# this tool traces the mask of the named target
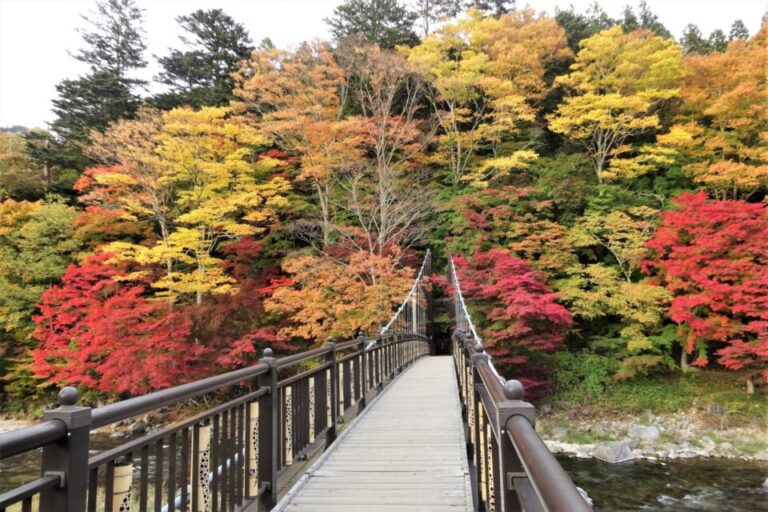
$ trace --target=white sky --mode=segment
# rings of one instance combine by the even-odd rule
[[[0,126],[42,126],[53,119],[50,102],[56,95],[55,86],[62,78],[74,78],[87,71],[87,66],[71,57],[66,50],[74,52],[83,43],[76,29],[85,25],[79,14],[86,14],[95,6],[95,0],[0,0]],[[331,15],[334,8],[342,0],[137,0],[137,4],[145,10],[145,25],[149,66],[137,76],[149,80],[159,71],[153,55],[166,55],[169,47],[182,48],[175,17],[200,9],[221,8],[248,29],[255,43],[268,36],[279,47],[292,46],[301,41],[329,37],[323,18]],[[696,23],[705,35],[718,27],[727,32],[734,19],[743,19],[752,35],[758,30],[762,17],[768,10],[768,0],[646,0],[652,9],[678,39],[687,23]],[[572,3],[578,11],[584,11],[593,0],[518,0],[519,8],[526,4],[553,14],[556,6],[566,7]],[[625,4],[637,5],[640,0],[601,0],[603,7],[611,16],[618,17]]]

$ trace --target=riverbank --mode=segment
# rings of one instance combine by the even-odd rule
[[[726,415],[715,409],[712,413],[689,410],[672,413],[653,413],[649,411],[640,414],[564,404],[540,406],[537,421],[537,429],[552,453],[569,455],[584,458],[594,457],[609,462],[620,462],[636,459],[656,460],[661,459],[715,458],[738,459],[748,461],[768,461],[768,419],[757,418],[749,422],[740,422],[737,426],[729,425]]]
[[[0,434],[24,428],[38,423],[39,422],[34,420],[20,419],[12,419],[0,418]]]

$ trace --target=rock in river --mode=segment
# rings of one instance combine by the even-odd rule
[[[595,446],[593,452],[593,456],[610,463],[618,463],[634,459],[636,457],[631,448],[631,444],[627,441],[618,441],[614,442],[601,443]]]

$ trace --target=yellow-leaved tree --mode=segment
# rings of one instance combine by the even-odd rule
[[[599,182],[621,176],[633,176],[641,173],[640,162],[629,154],[638,149],[628,146],[634,136],[653,132],[661,127],[659,110],[666,101],[679,96],[680,81],[684,73],[680,48],[673,40],[660,37],[647,30],[636,30],[627,34],[620,25],[603,31],[581,42],[581,48],[567,75],[558,78],[557,82],[564,86],[568,94],[556,112],[549,117],[549,129],[582,144],[593,161]]]
[[[152,285],[161,291],[157,295],[175,301],[179,295],[194,295],[196,304],[201,304],[205,294],[233,293],[235,281],[223,272],[220,259],[214,254],[221,241],[264,232],[265,224],[288,202],[284,195],[290,188],[288,181],[272,172],[278,162],[273,159],[258,157],[254,150],[268,141],[239,117],[230,115],[230,109],[209,107],[197,111],[187,108],[178,108],[163,114],[162,127],[157,136],[156,154],[159,180],[172,189],[174,214],[168,236],[149,246],[114,242],[107,250],[115,252],[121,257],[147,264],[164,263],[169,270]]]
[[[550,89],[545,77],[549,67],[572,57],[563,29],[554,20],[541,16],[537,17],[531,9],[522,9],[496,18],[485,17],[476,9],[470,9],[462,19],[442,27],[408,52],[408,59],[415,69],[426,76],[431,85],[428,96],[440,126],[438,162],[448,166],[448,180],[453,187],[464,181],[478,187],[487,187],[490,179],[517,169],[525,169],[538,156],[532,149],[525,147],[508,150],[501,150],[501,143],[511,139],[523,123],[530,123],[535,119],[536,105]],[[475,158],[482,150],[483,158]]]
[[[557,281],[556,286],[561,300],[568,304],[575,317],[588,321],[608,317],[619,318],[617,337],[609,337],[592,342],[592,349],[612,351],[618,354],[622,361],[617,377],[626,378],[645,372],[658,365],[673,365],[670,348],[675,339],[662,325],[666,306],[671,298],[666,288],[655,285],[648,279],[638,279],[638,269],[649,253],[646,243],[655,230],[658,211],[648,207],[631,207],[624,210],[614,210],[607,214],[591,212],[580,218],[569,231],[568,238],[573,247],[581,250],[591,261],[586,264],[577,263],[565,270],[565,278]],[[598,254],[605,250],[616,264],[602,261]]]

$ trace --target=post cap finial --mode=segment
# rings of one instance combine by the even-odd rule
[[[504,394],[507,399],[512,400],[521,400],[524,395],[524,387],[520,381],[512,379],[514,380],[508,380],[504,385]]]
[[[59,405],[64,406],[74,406],[78,401],[80,397],[79,391],[76,388],[69,386],[62,388],[58,394],[58,401]]]
[[[273,350],[270,348],[265,348],[263,352],[263,358],[272,358],[273,356]]]

